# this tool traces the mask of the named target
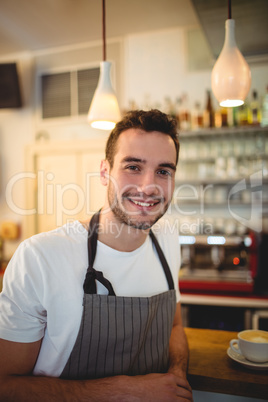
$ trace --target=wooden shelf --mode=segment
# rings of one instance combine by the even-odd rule
[[[247,126],[232,127],[212,128],[204,128],[199,130],[191,131],[180,131],[179,129],[179,139],[181,138],[194,137],[209,137],[217,135],[219,137],[225,136],[240,135],[248,135],[252,134],[255,135],[259,133],[267,133],[268,136],[268,127],[254,126],[247,125]]]

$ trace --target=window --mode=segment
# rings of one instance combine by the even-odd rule
[[[92,68],[90,69],[86,69],[75,71],[50,74],[45,74],[41,76],[42,100],[42,115],[43,119],[66,117],[78,115],[83,115],[88,113],[89,107],[98,83],[100,68]]]

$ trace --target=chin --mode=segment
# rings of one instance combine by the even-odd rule
[[[163,215],[162,214],[158,216],[154,218],[153,218],[150,220],[136,220],[138,221],[132,220],[130,219],[128,223],[129,226],[142,230],[147,230],[151,228]]]

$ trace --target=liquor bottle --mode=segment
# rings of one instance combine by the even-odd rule
[[[262,109],[261,126],[263,127],[268,126],[268,84],[266,88],[266,93],[263,99],[262,105]]]
[[[163,112],[172,116],[172,117],[176,117],[174,115],[174,108],[170,97],[165,97],[164,102]]]
[[[207,96],[206,105],[203,116],[203,123],[205,128],[214,127],[215,124],[214,119],[214,110],[212,105],[211,92],[210,90],[207,90]]]
[[[214,117],[214,123],[215,127],[219,128],[222,127],[227,127],[228,125],[228,112],[227,108],[221,107],[220,106],[218,110],[216,110]]]
[[[228,109],[225,107],[221,107],[221,113],[222,127],[227,127],[228,125]]]
[[[238,107],[238,124],[239,126],[243,126],[248,125],[248,116],[249,112],[248,111],[249,107],[246,99],[244,103],[244,104]]]
[[[190,114],[188,106],[188,98],[187,94],[183,93],[181,97],[181,103],[179,115],[180,128],[185,131],[190,130],[191,126]]]
[[[182,99],[179,97],[178,96],[175,100],[175,109],[176,117],[178,124],[178,128],[180,129],[181,127],[180,122],[180,118],[182,103]]]
[[[258,94],[256,90],[253,90],[252,95],[252,99],[249,105],[248,112],[248,123],[254,125],[259,125],[261,121],[261,109],[258,97]]]
[[[201,110],[201,106],[199,102],[195,102],[194,108],[191,114],[191,128],[193,131],[198,130],[200,130],[203,126],[203,115]]]

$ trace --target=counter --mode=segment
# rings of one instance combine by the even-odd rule
[[[189,294],[181,292],[182,313],[183,323],[185,327],[205,328],[218,329],[223,329],[231,331],[239,331],[243,329],[259,328],[267,330],[268,308],[268,297],[266,296],[249,295],[215,294]],[[266,324],[264,324],[264,320],[266,320]]]
[[[268,296],[262,296],[264,297],[254,295],[250,295],[244,296],[238,295],[236,296],[228,294],[224,295],[218,294],[210,295],[212,294],[189,294],[181,293],[181,301],[182,305],[207,305],[232,307],[255,308],[261,308],[268,309]]]
[[[184,328],[188,339],[190,353],[188,374],[188,378],[193,390],[212,392],[233,395],[264,399],[267,400],[268,392],[268,371],[253,370],[245,367],[233,361],[227,354],[230,340],[237,337],[237,333],[227,331],[200,329]]]

